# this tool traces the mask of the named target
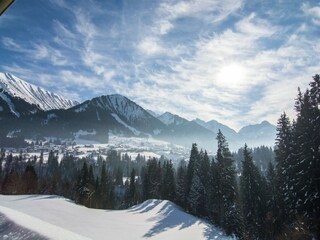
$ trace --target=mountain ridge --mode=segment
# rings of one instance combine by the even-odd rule
[[[46,90],[42,88],[27,82],[9,73],[0,73],[0,88],[1,92],[6,92],[11,96],[20,98],[27,102],[31,104],[37,105],[41,110],[64,109],[69,108],[79,103],[75,101],[65,98],[55,93]]]
[[[108,133],[131,136],[146,137],[151,136],[163,140],[182,145],[189,145],[196,141],[200,146],[208,149],[213,148],[215,136],[219,129],[224,133],[230,145],[236,148],[243,146],[245,142],[253,146],[257,146],[257,144],[272,146],[274,142],[276,127],[265,120],[259,124],[255,124],[243,127],[238,133],[231,128],[215,120],[205,122],[201,119],[187,120],[178,115],[168,112],[156,116],[125,96],[118,94],[105,95],[99,96],[67,108],[44,110],[37,104],[33,104],[27,101],[18,94],[12,94],[12,91],[7,92],[2,89],[0,99],[0,121],[7,131],[17,131],[17,126],[21,127],[20,134],[28,137],[53,135],[59,137],[74,137],[85,132],[90,133],[86,138],[93,139],[104,142],[107,141],[107,137]],[[58,96],[56,93],[50,93],[54,96]],[[13,77],[7,73],[6,77]],[[32,85],[34,89],[37,86]]]

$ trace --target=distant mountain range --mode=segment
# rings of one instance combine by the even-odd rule
[[[67,99],[24,81],[8,73],[0,73],[0,135],[17,135],[29,138],[43,137],[80,138],[102,142],[106,142],[110,133],[118,135],[144,137],[152,137],[178,144],[189,146],[196,141],[199,146],[213,151],[216,146],[216,134],[220,128],[228,140],[230,148],[234,150],[244,145],[245,141],[251,147],[262,145],[273,146],[276,135],[276,127],[265,120],[259,124],[245,126],[238,132],[225,125],[214,120],[206,122],[200,119],[190,121],[172,113],[166,112],[160,115],[150,110],[146,110],[134,102],[124,96],[117,94],[97,97],[81,103]]]

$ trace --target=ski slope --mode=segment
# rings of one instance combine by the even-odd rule
[[[101,210],[91,209],[75,204],[71,201],[62,197],[46,195],[22,195],[8,196],[0,195],[0,216],[4,217],[6,221],[0,221],[0,239],[10,239],[10,236],[14,236],[16,240],[29,239],[58,239],[64,240],[109,239],[126,240],[145,239],[156,240],[181,239],[185,240],[210,239],[232,239],[223,235],[223,232],[204,221],[190,215],[181,210],[174,204],[169,201],[153,200],[146,201],[127,210]],[[3,224],[11,225],[11,232]],[[23,236],[38,236],[33,238]]]

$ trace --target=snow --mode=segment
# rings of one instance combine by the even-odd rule
[[[156,130],[153,130],[154,135],[159,135],[161,132],[162,131],[158,129],[154,129]]]
[[[114,113],[110,114],[115,118],[117,122],[118,122],[133,132],[136,136],[140,135],[140,131],[139,131],[136,129],[128,125],[120,119],[118,115]]]
[[[5,102],[7,102],[8,105],[10,109],[10,111],[18,117],[20,117],[20,113],[15,110],[15,106],[14,105],[11,101],[9,97],[2,92],[1,91],[0,96]]]
[[[165,113],[158,117],[159,120],[168,126],[169,125],[173,124],[178,125],[182,124],[182,123],[187,120],[185,120],[182,118],[178,116],[168,112]]]
[[[169,239],[182,239],[186,240],[191,239],[232,239],[225,236],[222,231],[206,222],[190,215],[184,212],[174,204],[168,201],[154,200],[150,200],[126,210],[103,210],[91,209],[81,206],[75,204],[69,200],[58,196],[40,195],[24,195],[6,196],[0,195],[0,213],[4,214],[7,218],[19,225],[42,235],[50,239],[66,239],[70,240],[75,239],[83,240],[88,239],[115,239],[125,240],[146,239],[154,240]]]
[[[96,131],[94,130],[90,132],[85,130],[80,130],[75,133],[74,134],[75,138],[77,139],[81,137],[81,136],[94,135],[96,134]]]
[[[0,90],[1,88],[12,96],[20,98],[25,100],[26,102],[37,105],[43,110],[60,109],[66,109],[76,105],[78,102],[67,99],[61,96],[54,93],[48,91],[32,84],[28,83],[17,77],[11,74],[7,73],[0,73]]]

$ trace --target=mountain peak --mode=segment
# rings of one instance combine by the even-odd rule
[[[164,113],[158,117],[159,120],[168,126],[169,125],[173,124],[175,125],[179,125],[185,122],[187,122],[189,121],[177,115],[173,114],[169,112],[166,112]]]
[[[0,90],[5,92],[11,96],[19,98],[31,104],[37,105],[40,109],[44,110],[61,109],[66,109],[78,104],[78,102],[67,99],[57,94],[51,92],[39,87],[29,83],[9,73],[0,73]]]

